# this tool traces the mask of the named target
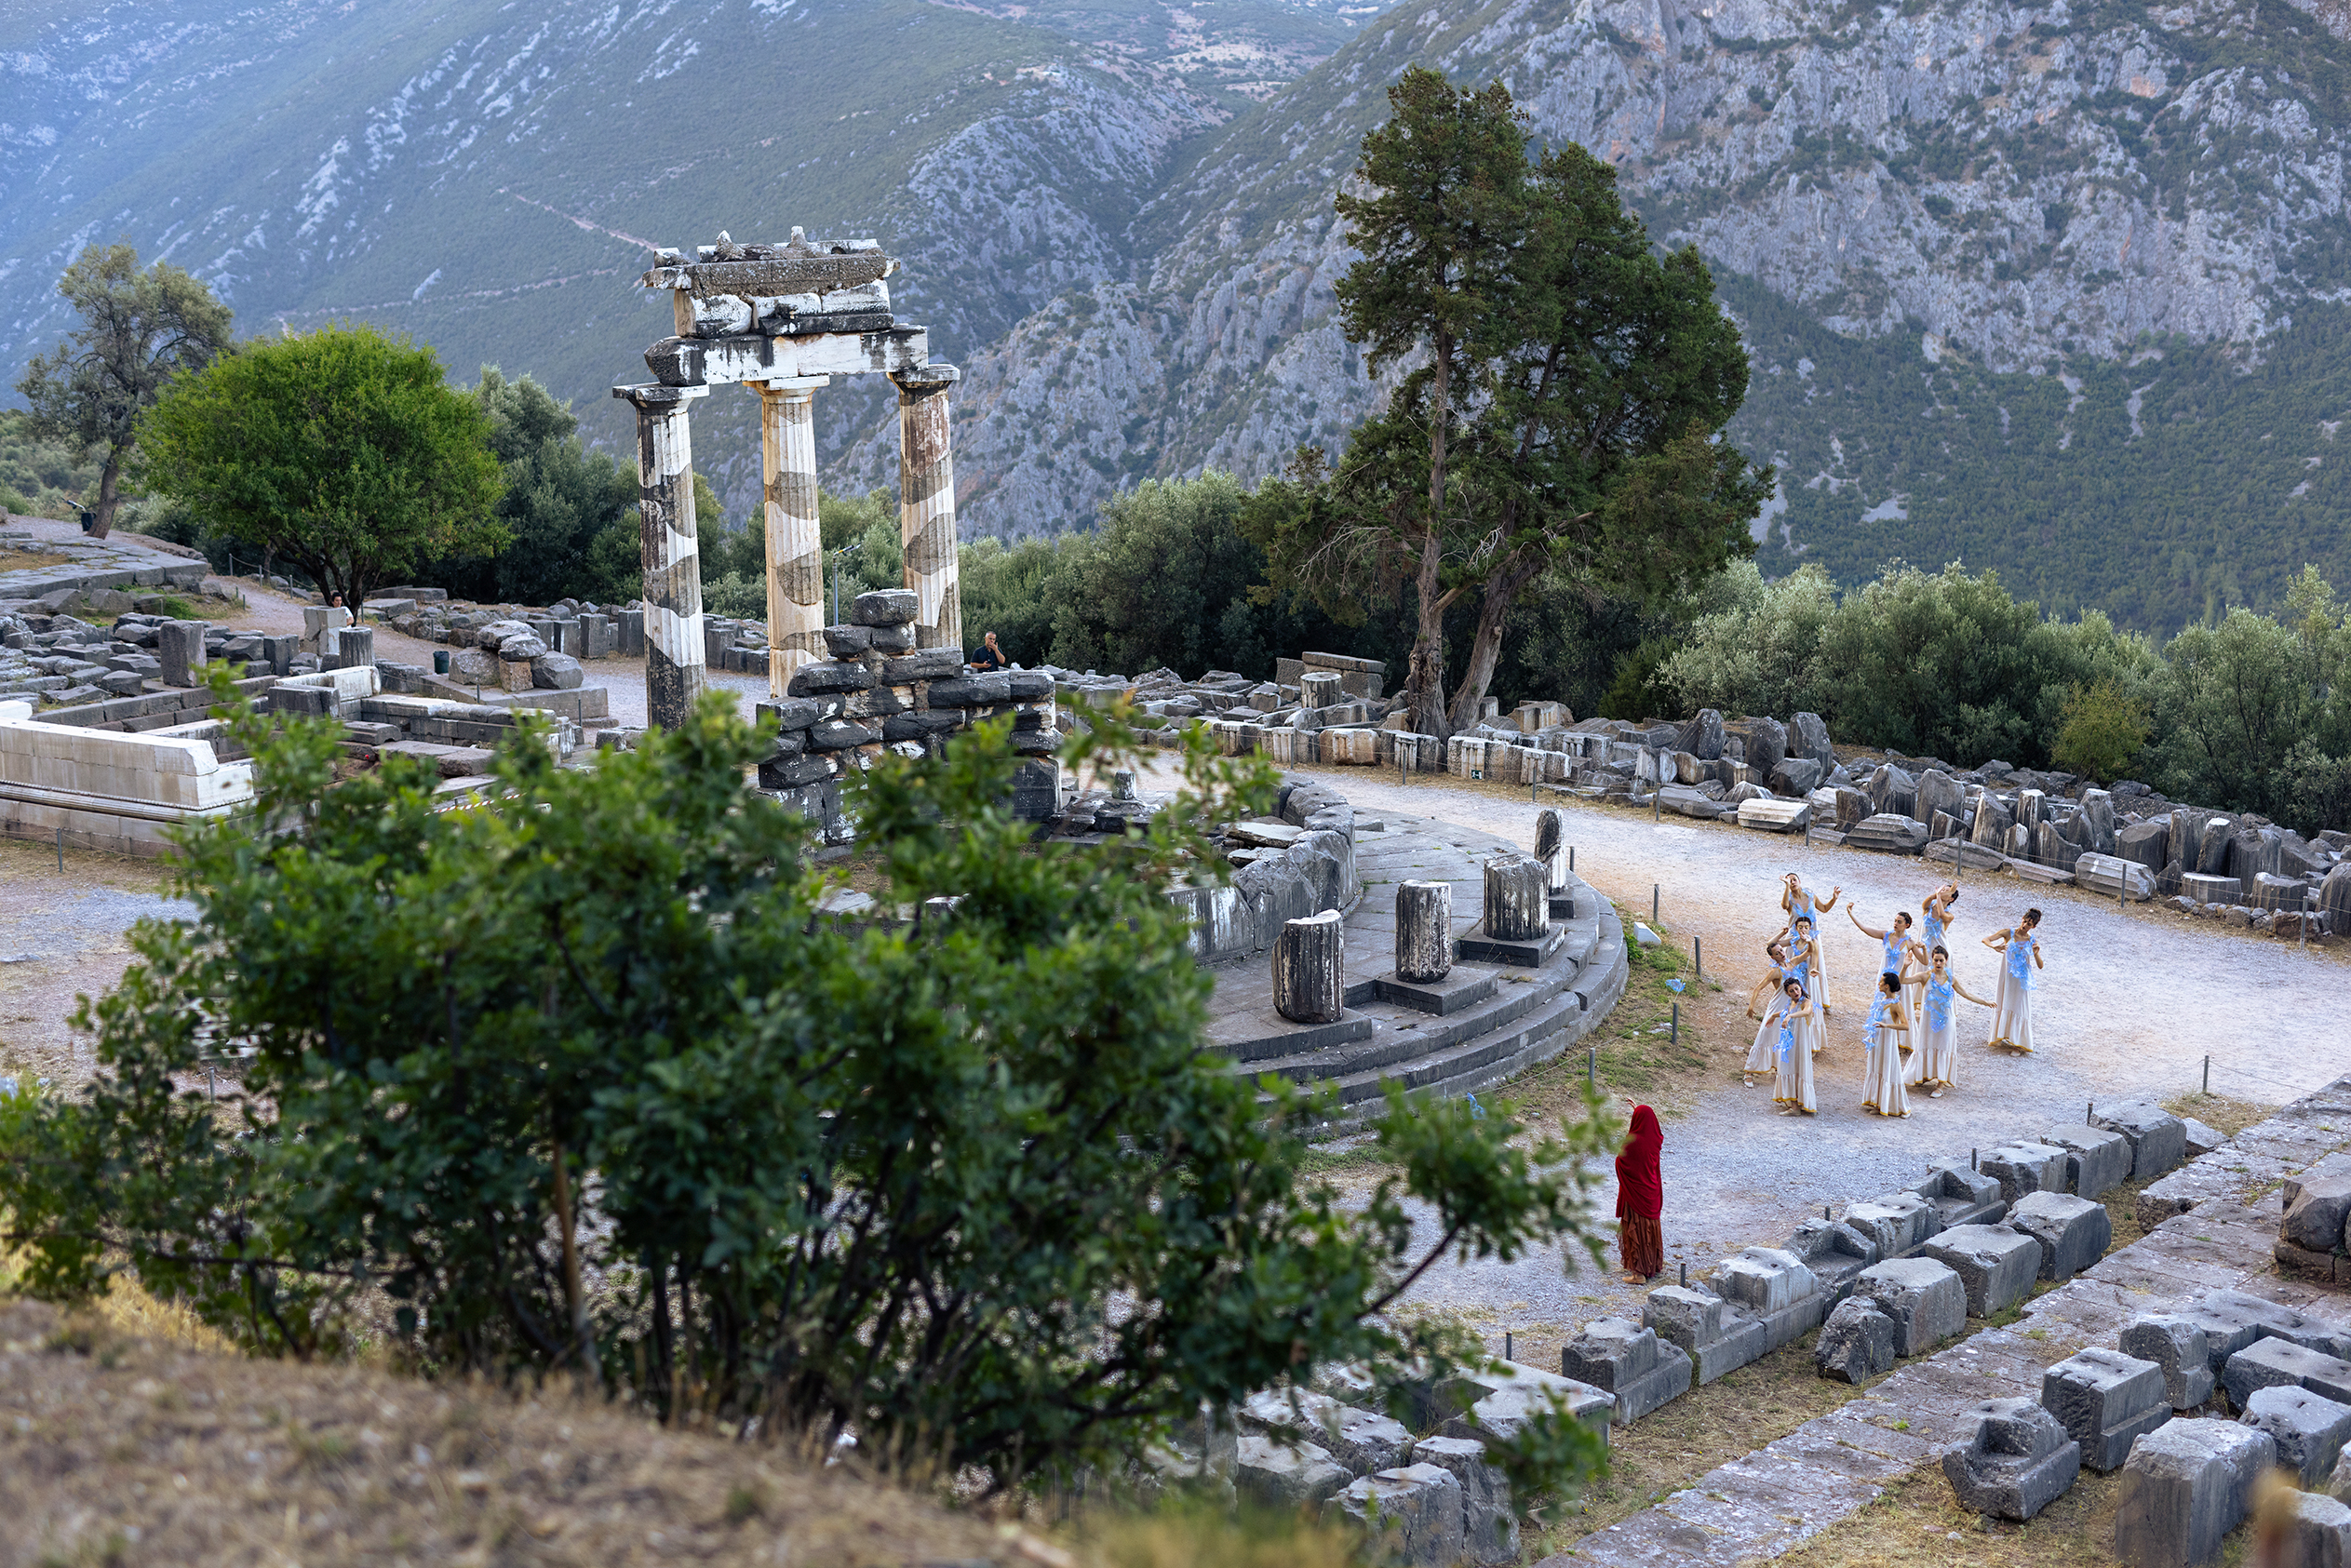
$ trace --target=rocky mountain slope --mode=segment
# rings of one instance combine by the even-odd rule
[[[2351,409],[2351,257],[2344,202],[2351,13],[2344,0],[1911,1],[1874,7],[1808,0],[1420,0],[1383,14],[1352,0],[670,0],[621,10],[583,0],[506,9],[495,0],[190,0],[164,8],[87,0],[76,7],[0,9],[0,361],[20,362],[60,325],[48,280],[80,242],[120,234],[216,281],[249,328],[362,315],[437,342],[459,375],[486,360],[540,375],[611,439],[624,428],[604,396],[663,325],[630,288],[644,245],[778,232],[875,235],[906,259],[896,298],[970,377],[959,402],[958,462],[965,531],[1014,535],[1081,526],[1119,485],[1213,464],[1260,476],[1304,439],[1335,445],[1376,393],[1333,320],[1331,284],[1350,258],[1329,201],[1407,63],[1509,83],[1541,137],[1579,141],[1611,161],[1659,241],[1699,247],[1754,350],[1755,380],[1734,436],[1781,467],[1781,498],[1759,530],[1767,570],[1815,559],[1849,582],[1891,556],[1995,566],[2049,604],[2162,626],[2242,598],[2264,603],[2305,558],[2351,584],[2351,492],[2333,433]],[[852,489],[894,476],[894,424],[877,388],[839,386],[818,400],[830,483]],[[719,398],[697,421],[699,456],[738,514],[755,488],[748,398]]]
[[[1661,243],[1698,245],[1748,332],[1757,374],[1735,436],[1783,471],[1781,505],[1760,529],[1768,570],[1821,558],[1847,581],[1892,556],[1999,565],[2062,609],[2099,606],[2147,625],[2269,593],[2306,558],[2351,580],[2350,498],[2333,433],[2351,403],[2335,355],[2284,350],[2333,342],[2351,272],[2343,197],[2351,11],[2334,0],[2309,13],[2273,0],[2201,0],[2160,9],[2128,4],[1832,6],[1736,0],[1686,7],[1657,0],[1496,0],[1390,11],[1323,66],[1219,133],[1142,216],[1151,271],[1055,301],[982,363],[962,462],[994,528],[1049,528],[1126,476],[1211,464],[1266,474],[1301,439],[1334,441],[1375,394],[1333,319],[1331,284],[1350,258],[1328,198],[1398,71],[1415,61],[1511,86],[1541,136],[1577,141],[1609,159]]]

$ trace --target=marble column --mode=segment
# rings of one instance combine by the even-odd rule
[[[900,522],[904,559],[904,585],[918,595],[917,643],[920,648],[963,647],[959,592],[954,483],[949,428],[950,389],[961,377],[955,366],[934,365],[890,373],[899,391],[902,447]]]
[[[652,727],[673,730],[684,722],[705,686],[705,660],[693,495],[689,413],[691,401],[706,395],[706,386],[616,385],[613,395],[631,402],[638,413],[647,704],[647,721]]]
[[[792,675],[803,664],[827,657],[822,639],[825,614],[817,476],[813,418],[813,391],[828,383],[829,377],[813,376],[751,382],[761,400],[762,461],[771,695],[781,700]]]

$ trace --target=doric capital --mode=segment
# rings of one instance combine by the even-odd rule
[[[639,411],[648,413],[672,411],[687,401],[706,395],[709,388],[704,385],[666,385],[659,383],[625,383],[613,385],[611,392],[616,398],[631,402]]]

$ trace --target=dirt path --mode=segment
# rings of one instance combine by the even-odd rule
[[[160,862],[66,850],[62,874],[52,846],[0,838],[0,1072],[73,1083],[93,1070],[87,1041],[74,1036],[68,1022],[81,995],[101,996],[114,987],[129,961],[128,930],[139,918],[191,914],[190,906],[164,895],[168,875]]]

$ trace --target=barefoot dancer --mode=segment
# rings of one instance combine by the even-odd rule
[[[1771,964],[1751,996],[1746,1015],[1761,1021],[1742,1070],[1747,1087],[1753,1088],[1756,1075],[1775,1071],[1780,1012],[1784,1000],[1780,988],[1787,977],[1785,945],[1778,938],[1765,945]]]
[[[1955,1088],[1958,1046],[1953,998],[1956,997],[1990,1010],[1995,1005],[1964,989],[1950,970],[1948,949],[1938,945],[1930,954],[1920,1019],[1921,1046],[1916,1054],[1920,1061],[1918,1084],[1929,1091],[1928,1098],[1940,1097],[1946,1089]]]
[[[1902,1058],[1913,1051],[1899,972],[1888,971],[1881,973],[1866,1029],[1868,1044],[1863,1106],[1884,1117],[1906,1117],[1909,1113]]]
[[[1799,921],[1817,921],[1817,918],[1835,907],[1842,890],[1835,886],[1826,900],[1816,903],[1810,891],[1794,871],[1783,875],[1782,908],[1789,915],[1789,928],[1792,931]],[[1807,989],[1824,1021],[1831,1012],[1824,964],[1817,951]]]
[[[1780,1014],[1780,1028],[1776,1046],[1777,1070],[1774,1101],[1788,1111],[1807,1115],[1817,1114],[1813,1061],[1814,1037],[1818,1032],[1818,1015],[1801,981],[1792,976],[1782,987],[1785,1002]]]
[[[1906,949],[1911,943],[1912,916],[1906,911],[1898,911],[1888,928],[1877,930],[1863,926],[1853,906],[1847,905],[1848,919],[1864,934],[1880,941],[1882,952],[1879,972],[1900,972]]]
[[[1620,1258],[1628,1283],[1644,1284],[1662,1272],[1664,1265],[1660,1221],[1662,1202],[1661,1168],[1662,1132],[1655,1111],[1646,1104],[1633,1106],[1628,1138],[1616,1161]]]
[[[2035,985],[2035,971],[2043,967],[2043,958],[2036,932],[2043,915],[2038,908],[2029,908],[2019,924],[1983,938],[1983,945],[2005,955],[1988,1044],[2031,1053],[2035,1049],[2032,1030],[2031,994]]]

